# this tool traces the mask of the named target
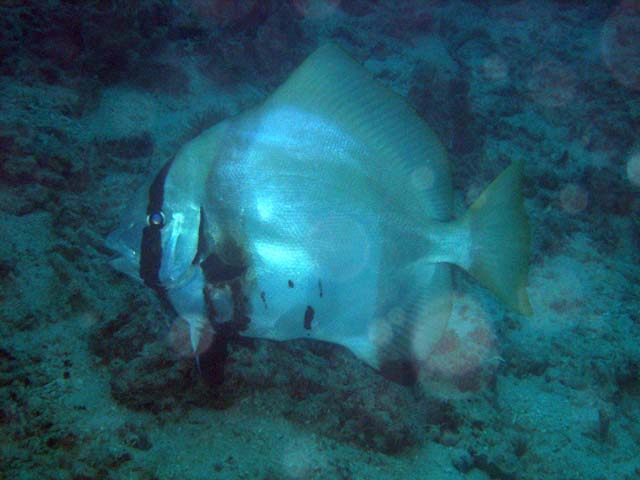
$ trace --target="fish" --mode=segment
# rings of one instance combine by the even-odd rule
[[[129,205],[120,225],[107,237],[106,245],[118,255],[111,262],[113,267],[153,288],[188,325],[191,350],[197,356],[205,348],[202,331],[212,328],[216,336],[230,330],[242,336],[283,341],[304,338],[342,345],[367,364],[393,379],[415,378],[446,329],[453,307],[453,268],[462,268],[509,308],[525,316],[532,313],[527,291],[531,233],[522,193],[523,161],[515,160],[485,189],[465,213],[454,219],[453,188],[447,152],[434,132],[403,97],[377,81],[370,72],[335,44],[319,46],[261,105],[215,124],[181,147]]]

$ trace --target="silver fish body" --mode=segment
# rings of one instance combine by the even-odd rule
[[[216,125],[185,145],[157,178],[148,194],[145,211],[136,223],[129,218],[108,238],[108,244],[126,258],[115,260],[117,268],[142,277],[146,283],[164,293],[180,316],[189,323],[193,350],[197,351],[202,329],[211,322],[218,324],[244,318],[242,335],[280,340],[306,337],[341,344],[373,367],[425,360],[445,329],[451,310],[451,263],[465,268],[512,308],[527,314],[530,309],[526,295],[529,232],[519,188],[522,166],[517,162],[506,170],[461,219],[452,220],[452,188],[446,152],[432,131],[399,96],[377,83],[368,72],[338,48],[328,44],[312,54],[262,106]],[[143,239],[140,244],[131,243],[138,233]]]

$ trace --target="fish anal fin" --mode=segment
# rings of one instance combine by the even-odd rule
[[[402,289],[398,304],[389,309],[385,316],[381,317],[374,328],[377,333],[372,340],[376,348],[376,366],[385,377],[402,384],[410,384],[426,361],[446,329],[451,314],[452,302],[451,279],[450,266],[446,264],[433,264],[424,258],[405,268],[397,280]]]

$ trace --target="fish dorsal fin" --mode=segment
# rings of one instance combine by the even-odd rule
[[[359,159],[373,178],[383,178],[388,191],[402,193],[401,198],[396,198],[408,212],[415,212],[419,217],[440,220],[447,220],[451,214],[451,180],[445,151],[435,134],[407,103],[403,98],[374,79],[370,72],[355,61],[338,46],[328,44],[319,48],[294,71],[285,83],[268,98],[263,106],[263,112],[285,108],[294,108],[328,122],[355,140],[358,145],[368,147]]]

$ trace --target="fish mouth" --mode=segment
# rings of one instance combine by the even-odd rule
[[[131,250],[122,242],[122,236],[119,228],[106,235],[107,236],[104,242],[104,246],[113,253],[123,256],[126,255],[127,250]]]
[[[141,280],[139,274],[139,254],[138,250],[134,248],[125,240],[126,232],[123,228],[118,228],[107,236],[103,244],[106,249],[112,253],[112,257],[109,261],[110,265],[117,270],[137,280]]]

